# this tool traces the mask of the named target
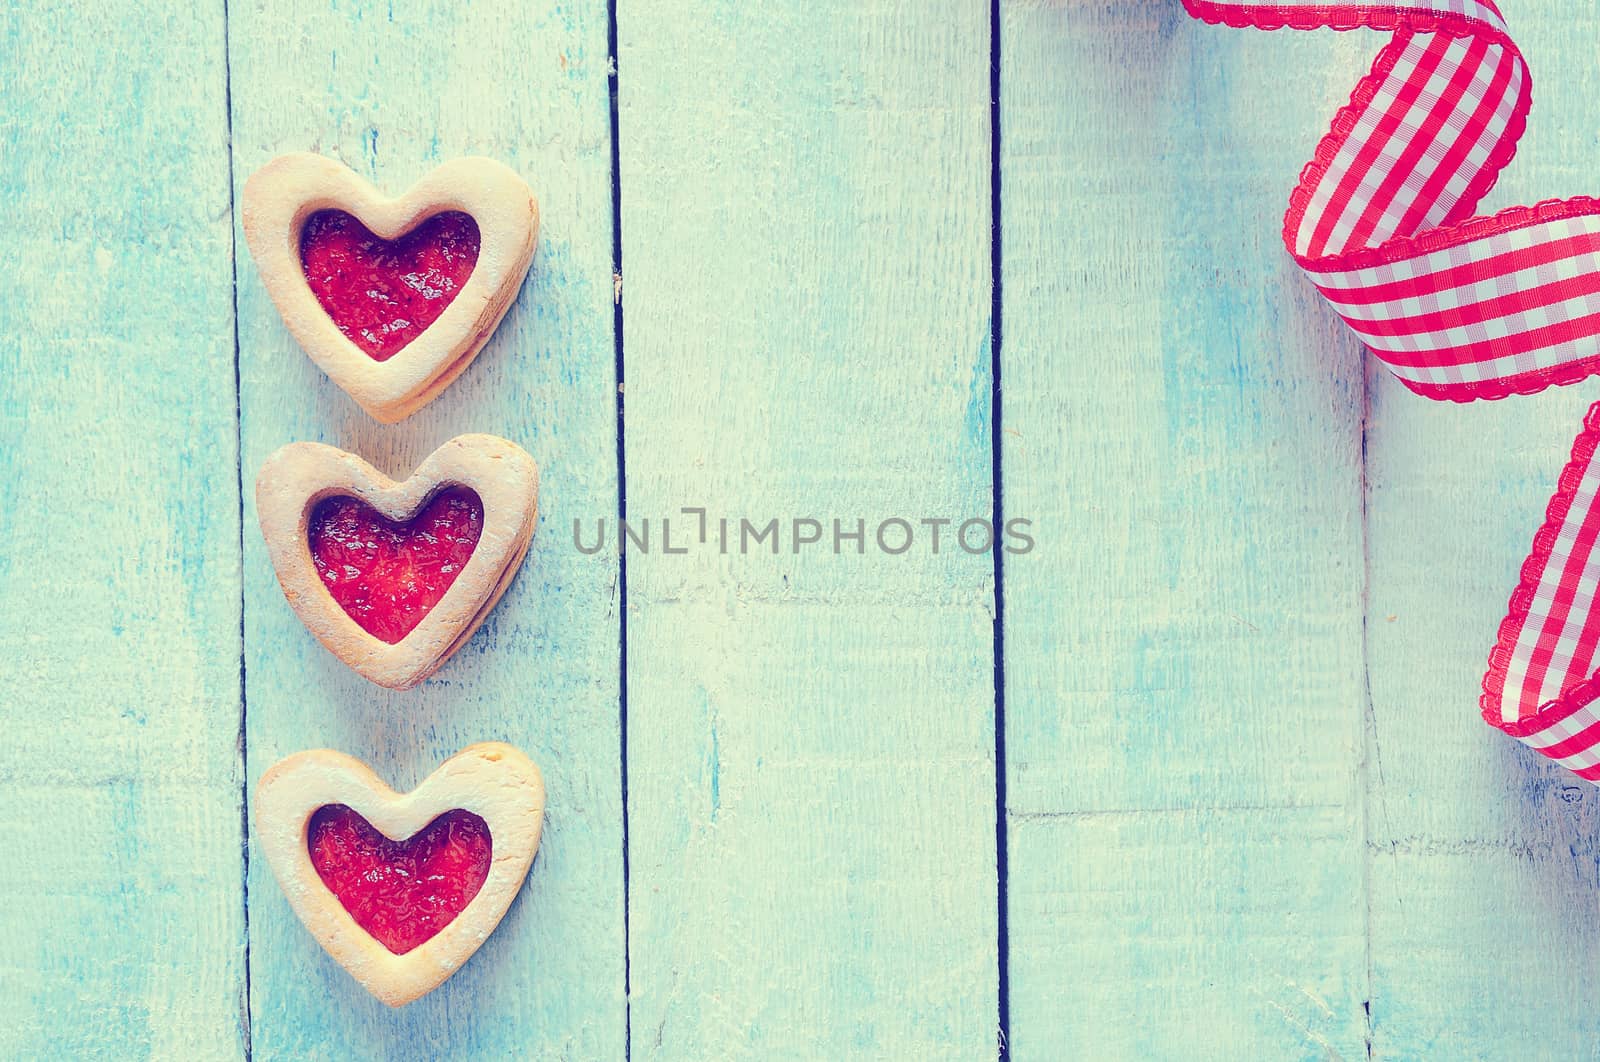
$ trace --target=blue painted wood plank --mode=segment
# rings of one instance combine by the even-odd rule
[[[1600,928],[1594,917],[1600,886],[1600,802],[1590,786],[1479,722],[1477,700],[1487,651],[1584,410],[1596,395],[1592,385],[1464,408],[1419,399],[1374,368],[1369,443],[1371,606],[1368,625],[1373,715],[1370,728],[1373,1035],[1374,1057],[1592,1057],[1600,1032],[1592,987],[1600,977]],[[1530,63],[1536,99],[1521,146],[1480,212],[1594,191],[1600,140],[1593,115],[1600,84],[1591,46],[1600,18],[1588,5],[1505,5],[1512,32]]]
[[[290,751],[325,745],[365,758],[397,787],[409,788],[449,754],[474,741],[500,739],[524,748],[543,768],[549,799],[543,843],[528,883],[497,932],[459,974],[429,996],[396,1013],[373,1000],[324,955],[295,919],[259,858],[250,867],[253,1034],[257,1057],[621,1057],[625,1038],[623,899],[615,557],[584,557],[569,544],[571,522],[617,511],[606,16],[605,3],[351,5],[308,1],[233,8],[231,30],[236,181],[281,151],[311,149],[337,157],[395,192],[443,160],[466,153],[495,156],[525,176],[542,202],[540,247],[519,299],[477,361],[443,396],[398,426],[378,426],[315,369],[287,335],[240,241],[238,254],[244,460],[247,484],[268,452],[291,440],[321,440],[355,451],[392,474],[404,474],[439,443],[465,430],[499,433],[528,449],[543,467],[540,525],[523,571],[487,622],[454,660],[415,692],[389,694],[348,672],[305,633],[282,598],[261,543],[252,502],[246,504],[245,572],[250,780]]]
[[[8,288],[0,309],[0,688],[8,734],[0,752],[0,895],[0,1058],[116,1057],[227,1058],[243,1054],[244,927],[240,848],[239,625],[234,388],[222,6],[108,3],[84,7],[8,3],[0,12],[0,197],[7,206],[0,244]]]
[[[1005,320],[1002,372],[1005,512],[1043,520],[1040,549],[1005,566],[1011,1036],[1014,1058],[1351,1058],[1365,1055],[1362,731],[1361,369],[1356,349],[1285,257],[1277,236],[1287,188],[1349,86],[1341,73],[1369,42],[1353,37],[1239,34],[1190,23],[1177,4],[1007,4],[1002,7],[1002,160]]]
[[[983,5],[903,3],[715,5],[643,0],[619,5],[628,517],[653,524],[653,550],[628,556],[628,670],[633,1057],[637,1059],[768,1058],[981,1058],[994,1054],[997,1016],[991,557],[961,553],[946,530],[940,555],[929,551],[925,526],[909,553],[886,557],[873,540],[880,520],[984,517],[990,513],[988,26]],[[698,527],[682,506],[709,509],[709,543],[680,556],[663,553],[663,519],[680,549]],[[779,522],[782,544],[739,552],[740,519]],[[866,522],[865,554],[832,552],[833,520]],[[817,519],[825,540],[793,552],[793,518]],[[718,518],[732,519],[729,554],[718,549]]]

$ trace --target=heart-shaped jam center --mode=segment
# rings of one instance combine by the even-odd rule
[[[412,520],[393,522],[354,497],[336,496],[321,500],[313,511],[307,531],[314,565],[333,598],[364,630],[390,645],[403,640],[443,597],[471,557],[483,529],[483,508],[477,493],[459,485],[437,493]]]
[[[358,924],[393,953],[406,954],[438,933],[472,901],[486,880],[492,860],[492,841],[484,819],[459,808],[435,818],[422,831],[403,841],[390,840],[350,807],[338,803],[317,809],[308,829],[308,845],[314,869]]]
[[[480,247],[480,230],[471,215],[457,211],[436,214],[393,242],[377,237],[352,215],[338,210],[322,210],[311,215],[302,231],[300,248],[303,271],[316,298],[344,335],[376,361],[386,361],[423,332],[455,298],[476,264]]]

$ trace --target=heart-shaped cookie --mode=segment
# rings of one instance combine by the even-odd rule
[[[250,176],[242,197],[242,229],[264,285],[292,334],[316,364],[378,421],[391,424],[411,414],[446,388],[471,362],[511,304],[529,267],[538,235],[538,203],[526,183],[506,166],[486,158],[462,158],[443,163],[399,198],[387,198],[345,166],[321,155],[298,153],[278,157]]]
[[[263,775],[256,792],[257,842],[296,915],[324,948],[372,994],[390,1006],[405,1005],[438,986],[464,964],[496,928],[529,871],[539,843],[546,795],[539,770],[523,753],[506,743],[473,744],[448,760],[410,794],[398,795],[361,761],[332,750],[304,751],[282,760]]]
[[[409,689],[430,675],[469,638],[505,591],[526,553],[537,519],[538,468],[527,452],[499,437],[478,434],[455,437],[434,451],[404,483],[396,483],[353,454],[318,443],[293,443],[278,450],[265,461],[255,483],[258,517],[271,561],[288,601],[303,623],[332,653],[369,680],[392,689]]]

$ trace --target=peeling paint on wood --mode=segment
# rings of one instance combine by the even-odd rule
[[[881,519],[986,516],[991,512],[989,434],[989,167],[986,11],[974,4],[919,5],[890,0],[823,8],[811,4],[707,5],[666,0],[621,5],[619,51],[626,329],[628,515],[673,518],[684,505],[784,528],[780,552],[629,556],[629,757],[634,1058],[980,1058],[994,1055],[997,1010],[990,558],[953,550],[884,556],[872,540]],[[866,554],[832,552],[833,520],[866,522]],[[821,522],[826,540],[793,553],[792,519]]]
[[[0,249],[6,293],[0,301],[0,699],[7,726],[0,753],[0,1058],[227,1057],[243,1051],[244,911],[240,882],[239,571],[222,7],[111,2],[83,8],[11,4],[0,13]]]
[[[1478,723],[1473,702],[1492,630],[1588,394],[1585,389],[1465,409],[1417,400],[1372,368],[1281,252],[1277,216],[1298,167],[1378,45],[1375,34],[1232,34],[1189,22],[1175,2],[1001,4],[1004,511],[1034,520],[1038,547],[1004,566],[1008,921],[996,906],[993,559],[953,552],[884,556],[871,540],[878,521],[991,514],[989,20],[982,4],[718,5],[618,0],[628,517],[653,523],[655,550],[629,556],[625,601],[616,550],[575,549],[573,519],[618,530],[617,399],[608,20],[605,2],[367,5],[328,0],[256,0],[158,12],[121,2],[65,11],[29,3],[0,11],[0,249],[13,265],[0,319],[0,698],[12,726],[0,758],[0,1057],[623,1058],[630,1033],[634,1058],[993,1057],[1006,935],[1012,1058],[1360,1058],[1589,1056],[1596,1041],[1595,792]],[[326,152],[393,190],[455,154],[487,153],[525,174],[543,204],[542,245],[520,299],[477,363],[444,396],[399,426],[378,426],[317,372],[284,331],[236,234],[232,190],[275,153]],[[359,755],[403,789],[469,741],[515,742],[543,766],[551,807],[538,863],[502,927],[458,977],[398,1013],[368,998],[299,927],[259,858],[243,873],[241,797],[279,756],[323,744]],[[263,457],[291,439],[329,441],[398,474],[463,430],[505,434],[543,465],[542,522],[526,567],[483,630],[421,690],[391,695],[349,673],[308,636],[281,598],[259,539],[249,486]],[[1509,11],[1541,88],[1522,149],[1488,206],[1594,191],[1593,13]],[[779,552],[664,554],[697,526],[681,508],[784,526]],[[620,706],[623,615],[627,630],[627,892]],[[831,550],[832,519],[867,523],[864,553]],[[818,519],[824,541],[793,552],[794,518]]]
[[[1048,547],[1005,568],[1012,1057],[1022,1062],[1064,1058],[1364,1058],[1366,960],[1360,748],[1365,695],[1362,670],[1361,370],[1355,345],[1282,253],[1277,219],[1293,177],[1347,89],[1369,42],[1353,36],[1219,33],[1189,20],[1177,3],[1005,5],[1002,52],[1005,339],[1003,381],[1006,511],[1051,518]]]

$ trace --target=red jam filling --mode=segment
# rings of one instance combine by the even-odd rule
[[[313,213],[302,230],[300,249],[303,269],[313,293],[343,334],[376,361],[386,361],[423,332],[455,298],[476,264],[480,247],[480,230],[471,215],[456,211],[434,215],[394,242],[377,237],[352,215],[335,209]]]
[[[315,813],[308,829],[308,846],[315,871],[359,925],[393,953],[406,954],[438,933],[464,909],[481,889],[490,869],[493,845],[484,819],[466,810],[453,810],[435,819],[417,834],[401,842],[388,839],[347,805],[326,805]]]
[[[309,524],[309,546],[318,574],[334,599],[367,632],[391,645],[407,636],[442,598],[471,557],[483,529],[483,509],[477,493],[459,485],[437,493],[415,517],[405,522],[392,522],[364,503],[350,496],[327,497],[316,505]]]

